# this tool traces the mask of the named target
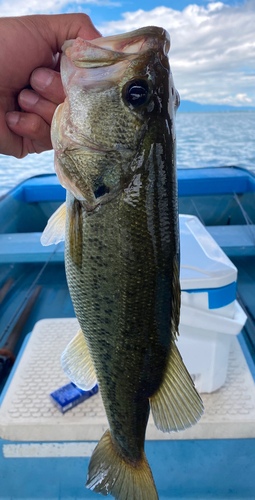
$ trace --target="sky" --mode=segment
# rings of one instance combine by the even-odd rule
[[[176,87],[181,95],[181,99],[185,99],[197,102],[201,104],[226,104],[236,106],[255,106],[255,0],[231,0],[215,1],[197,0],[193,3],[187,0],[163,0],[158,2],[150,0],[83,0],[13,0],[0,0],[0,16],[6,16],[36,14],[54,14],[66,12],[84,12],[88,14],[103,36],[130,31],[143,26],[152,25],[161,26],[169,31],[171,39],[171,47],[169,57]]]

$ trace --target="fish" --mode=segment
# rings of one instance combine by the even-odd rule
[[[89,464],[86,487],[104,495],[110,494],[118,500],[157,500],[158,496],[152,473],[144,451],[145,434],[150,410],[156,427],[164,432],[178,431],[190,427],[199,420],[203,412],[203,403],[186,368],[176,345],[180,312],[178,199],[177,192],[175,114],[179,101],[178,93],[175,88],[169,62],[170,37],[163,28],[150,26],[127,33],[88,41],[79,38],[65,42],[61,62],[61,76],[66,98],[55,111],[51,129],[52,142],[55,153],[55,169],[61,184],[67,189],[66,201],[50,219],[42,237],[42,243],[46,245],[65,240],[65,264],[68,286],[80,328],[77,334],[64,351],[61,359],[62,367],[73,383],[88,391],[98,382],[109,425],[94,451]]]

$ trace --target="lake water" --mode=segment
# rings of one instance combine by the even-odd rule
[[[208,113],[177,113],[176,127],[177,131],[177,168],[197,168],[209,166],[227,166],[234,165],[243,167],[255,171],[255,112],[230,112]],[[54,171],[53,164],[53,152],[49,151],[39,155],[33,154],[21,160],[6,156],[0,154],[0,194],[6,191],[28,177],[42,173],[50,173]]]
[[[246,168],[250,170],[255,170],[255,111],[250,112],[228,112],[206,113],[177,113],[177,164],[178,168],[190,168],[226,166],[234,165]]]

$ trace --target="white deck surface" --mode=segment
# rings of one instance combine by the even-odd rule
[[[40,321],[36,324],[0,409],[0,438],[13,441],[23,441],[27,442],[36,441],[42,442],[49,441],[88,441],[99,440],[103,433],[108,427],[106,416],[100,395],[98,394],[62,415],[49,399],[49,393],[69,382],[62,370],[60,363],[60,355],[67,344],[77,332],[78,324],[76,319],[53,319]],[[205,413],[199,423],[190,429],[178,433],[164,434],[156,429],[151,418],[147,430],[147,439],[154,440],[183,439],[203,439],[246,438],[255,437],[255,386],[237,339],[234,337],[230,355],[227,379],[223,387],[214,393],[202,395],[205,408]]]

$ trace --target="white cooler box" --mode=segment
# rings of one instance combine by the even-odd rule
[[[231,337],[239,333],[246,321],[246,316],[239,304],[235,299],[236,293],[237,269],[221,249],[205,228],[195,216],[179,215],[181,256],[180,274],[181,286],[181,313],[178,342],[178,348],[199,392],[211,392],[216,390],[224,384],[226,378]]]

